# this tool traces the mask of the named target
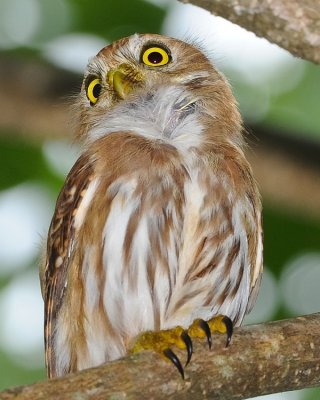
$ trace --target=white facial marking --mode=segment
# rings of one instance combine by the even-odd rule
[[[192,147],[197,147],[200,143],[203,129],[199,121],[199,114],[196,110],[196,99],[182,87],[175,85],[169,86],[162,86],[146,92],[140,92],[124,101],[120,102],[98,120],[96,124],[89,132],[89,139],[93,141],[108,134],[115,132],[132,132],[150,139],[161,140],[172,145],[181,150],[186,150]]]

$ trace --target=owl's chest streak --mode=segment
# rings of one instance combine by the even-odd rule
[[[90,320],[95,310],[100,309],[113,328],[122,332],[129,338],[137,334],[142,330],[166,328],[177,323],[189,323],[194,311],[204,306],[211,307],[213,281],[208,283],[205,291],[206,273],[210,274],[215,266],[219,271],[219,263],[223,262],[222,257],[218,250],[232,233],[232,218],[227,206],[228,196],[223,184],[208,166],[189,168],[182,162],[171,159],[170,163],[166,162],[156,168],[151,164],[119,174],[115,179],[110,176],[103,176],[92,181],[83,199],[86,209],[79,207],[82,217],[78,221],[77,243],[75,251],[83,252],[76,257],[80,262],[85,296],[84,303],[84,312]]]

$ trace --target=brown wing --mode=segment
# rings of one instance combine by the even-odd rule
[[[47,372],[50,378],[55,369],[55,358],[53,350],[53,335],[56,319],[63,300],[67,279],[70,256],[74,239],[74,227],[73,225],[75,213],[81,202],[84,192],[88,186],[92,178],[93,169],[88,156],[82,155],[77,161],[69,173],[65,183],[58,197],[55,212],[49,230],[47,244],[47,251],[44,271],[40,272],[42,283],[42,291],[44,299],[45,313],[44,331],[45,337],[45,348]]]

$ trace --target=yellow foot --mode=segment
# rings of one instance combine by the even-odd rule
[[[155,331],[150,331],[144,332],[139,335],[130,351],[132,353],[136,353],[145,350],[152,350],[160,354],[171,361],[175,365],[184,380],[184,370],[180,361],[176,354],[171,350],[170,346],[174,345],[181,349],[187,349],[187,359],[186,366],[191,359],[193,349],[192,348],[192,342],[186,330],[179,326],[169,330]]]
[[[160,354],[175,365],[184,380],[184,369],[177,355],[171,350],[171,346],[175,345],[180,349],[187,349],[187,358],[185,366],[187,366],[191,359],[193,351],[193,347],[191,338],[206,338],[210,349],[213,341],[211,333],[215,332],[226,333],[227,337],[226,347],[230,344],[233,331],[233,324],[229,317],[219,315],[207,321],[200,319],[195,320],[187,330],[183,329],[180,325],[172,329],[155,332],[156,331],[147,331],[139,335],[130,351],[132,353],[137,353],[146,350],[152,350]]]
[[[228,347],[230,343],[232,337],[233,331],[233,323],[229,317],[221,315],[218,315],[207,321],[200,319],[195,320],[189,328],[187,333],[193,338],[202,338],[206,337],[210,350],[212,345],[212,337],[211,333],[216,332],[222,333],[226,333],[227,335],[226,347]]]

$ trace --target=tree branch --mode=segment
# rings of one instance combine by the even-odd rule
[[[312,0],[222,0],[178,0],[184,3],[191,3],[205,9],[214,14],[225,18],[239,25],[248,30],[252,31],[258,36],[266,38],[271,42],[275,43],[297,56],[314,62],[320,64],[320,7],[319,2]]]
[[[238,400],[266,394],[320,385],[320,313],[293,319],[242,327],[235,330],[233,341],[228,349],[224,349],[225,339],[224,335],[215,335],[211,352],[203,341],[196,340],[194,344],[195,351],[191,363],[186,369],[186,378],[183,382],[175,368],[153,353],[143,353],[112,362],[96,368],[90,369],[58,379],[37,383],[33,385],[15,388],[0,393],[0,400],[10,400],[45,399],[49,400],[70,399],[92,400],[171,399],[181,400],[191,399]]]

